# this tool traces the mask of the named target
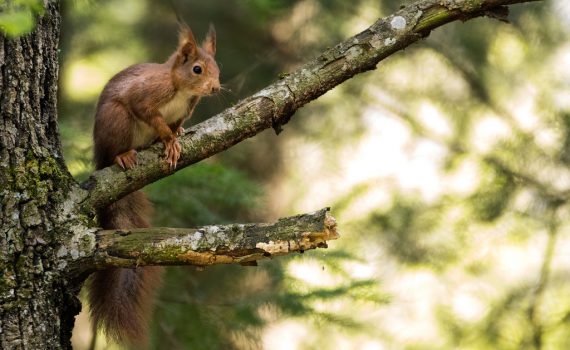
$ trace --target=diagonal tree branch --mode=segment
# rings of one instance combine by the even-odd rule
[[[81,270],[94,267],[98,269],[113,267],[130,267],[154,265],[189,265],[202,266],[233,263],[248,264],[266,258],[313,249],[327,247],[326,241],[337,239],[339,236],[336,230],[336,221],[329,213],[329,209],[325,208],[313,213],[303,214],[280,219],[276,223],[215,225],[192,229],[162,228],[147,228],[123,230],[101,230],[96,233],[97,247],[92,259],[94,263],[78,262],[79,266],[72,267],[72,269]]]
[[[359,73],[375,69],[378,62],[429,35],[430,31],[452,21],[487,16],[505,20],[508,12],[507,5],[541,0],[422,0],[409,5],[390,16],[379,20],[367,29],[328,50],[287,76],[223,112],[191,128],[179,141],[182,147],[182,154],[178,164],[178,170],[218,153],[270,127],[274,128],[277,133],[281,131],[281,125],[286,124],[297,109]],[[90,192],[82,204],[88,209],[104,207],[125,195],[172,173],[161,159],[163,151],[162,145],[156,144],[138,154],[139,165],[130,171],[122,171],[116,165],[95,172],[81,186]]]

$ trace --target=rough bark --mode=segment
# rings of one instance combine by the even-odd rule
[[[12,40],[0,36],[0,237],[0,349],[52,349],[70,347],[70,338],[75,315],[80,307],[75,297],[77,286],[71,286],[58,268],[57,248],[60,242],[67,239],[70,227],[64,227],[71,222],[61,216],[64,211],[61,206],[74,184],[64,165],[57,128],[57,106],[58,44],[60,20],[57,4],[51,2],[33,34]]]
[[[152,228],[121,230],[102,230],[97,233],[98,245],[94,265],[99,269],[118,266],[127,267],[154,265],[186,265],[204,266],[217,264],[248,263],[271,257],[318,248],[326,247],[326,241],[338,238],[335,220],[326,208],[316,212],[279,219],[276,223],[262,224],[241,224],[204,226],[196,229],[156,227]]]
[[[392,15],[379,20],[364,31],[327,50],[295,71],[241,102],[204,122],[191,128],[179,140],[182,147],[182,154],[178,164],[178,170],[207,158],[228,148],[270,127],[280,132],[282,125],[287,123],[296,110],[357,74],[374,69],[381,60],[428,36],[431,30],[455,20],[465,20],[482,16],[488,16],[504,20],[509,13],[505,5],[541,0],[422,0],[409,5]],[[124,173],[116,165],[96,172],[81,186],[90,192],[88,200],[84,204],[88,206],[103,207],[129,193],[172,173],[165,162],[161,161],[163,146],[158,144],[145,151],[138,153],[138,166]]]

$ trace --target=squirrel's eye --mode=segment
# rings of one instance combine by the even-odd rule
[[[194,69],[192,69],[195,74],[201,74],[202,72],[202,68],[199,66],[197,65],[192,68]]]

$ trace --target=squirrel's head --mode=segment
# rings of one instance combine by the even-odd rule
[[[193,94],[203,96],[216,93],[220,90],[219,73],[219,69],[214,58],[216,50],[216,33],[214,27],[211,25],[204,41],[201,46],[197,45],[191,30],[188,26],[182,24],[179,36],[179,44],[177,50],[174,55],[175,59],[172,69],[173,81],[178,88],[190,90]]]

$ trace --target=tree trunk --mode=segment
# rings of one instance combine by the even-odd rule
[[[0,38],[0,114],[2,123],[0,129],[0,256],[0,349],[35,349],[70,348],[70,339],[74,318],[80,307],[73,288],[69,288],[64,275],[58,270],[57,249],[58,243],[68,231],[64,228],[59,205],[73,182],[64,165],[57,128],[57,100],[58,46],[60,19],[57,3],[50,1],[33,34],[16,39]]]

